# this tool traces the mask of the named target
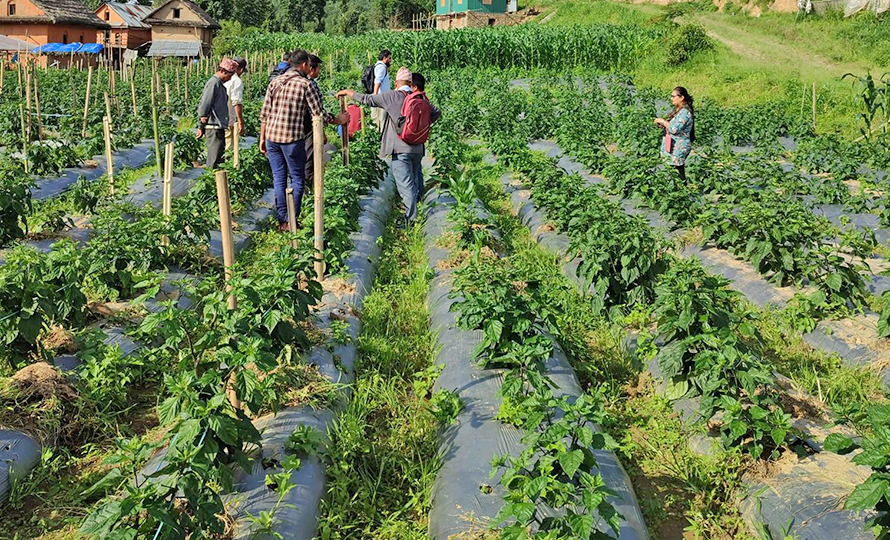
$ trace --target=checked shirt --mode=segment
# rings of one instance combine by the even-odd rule
[[[332,124],[336,117],[324,110],[320,91],[313,88],[308,78],[298,71],[293,71],[277,77],[270,83],[260,115],[261,123],[265,125],[265,140],[281,144],[287,144],[302,140],[310,134],[306,131],[305,120],[307,113],[323,116],[325,123]]]

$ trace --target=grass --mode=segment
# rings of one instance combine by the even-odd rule
[[[384,251],[374,291],[365,298],[362,316],[363,330],[358,339],[359,355],[353,397],[331,432],[330,454],[334,458],[328,470],[328,498],[324,501],[320,516],[320,531],[323,538],[340,539],[370,538],[403,540],[427,538],[427,515],[430,505],[431,487],[438,468],[438,422],[430,409],[431,371],[435,352],[426,301],[431,273],[424,251],[422,227],[415,226],[406,231],[396,230],[392,219],[383,238]]]
[[[548,25],[605,23],[620,24],[675,24],[670,22],[702,25],[714,39],[715,49],[699,52],[688,61],[675,67],[668,66],[664,60],[666,45],[660,42],[640,63],[634,73],[635,84],[668,90],[678,85],[685,86],[696,99],[708,98],[724,106],[749,105],[772,101],[781,96],[793,103],[802,103],[803,114],[809,114],[812,106],[812,84],[817,86],[817,128],[819,132],[839,131],[848,136],[858,137],[856,96],[849,80],[840,80],[843,74],[850,72],[861,75],[871,67],[879,77],[882,72],[876,67],[890,64],[890,49],[886,46],[888,30],[885,22],[868,15],[845,19],[834,17],[811,17],[796,23],[793,15],[769,13],[759,17],[713,11],[707,1],[660,6],[603,0],[580,2],[576,0],[545,0],[539,20]]]

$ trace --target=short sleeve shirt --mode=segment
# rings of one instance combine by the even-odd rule
[[[235,73],[230,80],[225,83],[228,99],[230,124],[237,122],[237,115],[235,109],[235,105],[243,104],[243,80]]]
[[[374,74],[374,84],[380,84],[379,93],[386,92],[391,90],[391,85],[389,72],[385,63],[379,60],[375,65]]]

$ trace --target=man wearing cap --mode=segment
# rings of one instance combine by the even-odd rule
[[[234,60],[238,67],[229,81],[224,84],[229,100],[229,109],[230,127],[226,130],[225,145],[225,149],[229,150],[233,148],[235,143],[235,131],[238,130],[238,135],[243,136],[245,132],[245,127],[242,114],[243,92],[244,87],[243,82],[240,76],[247,70],[247,63],[245,59],[239,58],[235,58]]]
[[[406,223],[411,224],[417,217],[418,191],[421,174],[421,161],[426,149],[423,144],[411,145],[403,141],[399,136],[399,121],[403,104],[407,96],[411,93],[412,73],[407,67],[400,67],[395,78],[395,90],[372,95],[346,90],[340,91],[337,96],[346,95],[358,103],[381,109],[384,116],[380,155],[381,159],[391,155],[390,174],[394,179],[405,209]],[[431,105],[431,122],[436,122],[441,115],[440,110]]]
[[[206,164],[208,169],[217,169],[222,162],[225,150],[225,133],[229,126],[229,101],[225,86],[240,66],[232,59],[224,58],[220,63],[218,70],[206,83],[198,107],[199,126],[197,134],[198,139],[204,138],[206,142],[207,159]]]
[[[345,124],[349,117],[345,112],[335,116],[324,110],[319,93],[313,90],[307,74],[309,70],[309,54],[304,51],[296,51],[291,57],[292,70],[275,78],[268,87],[260,116],[260,151],[268,157],[272,171],[279,230],[288,231],[286,188],[289,174],[294,192],[296,215],[300,215],[305,177],[306,154],[305,150],[306,126],[306,114],[321,115],[327,124]]]

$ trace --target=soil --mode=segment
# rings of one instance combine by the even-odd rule
[[[57,397],[67,401],[72,401],[78,398],[78,394],[72,386],[67,382],[56,368],[45,362],[38,362],[20,370],[12,376],[13,385],[26,397],[39,396],[44,399],[49,399]]]
[[[70,354],[76,352],[76,346],[73,334],[59,325],[50,328],[46,335],[44,336],[42,345],[46,350],[55,352],[58,354]]]
[[[829,321],[824,324],[832,331],[832,336],[842,340],[853,347],[866,347],[875,357],[869,366],[879,370],[890,367],[890,344],[886,339],[879,337],[876,328],[876,315],[866,316],[861,315],[845,319]]]
[[[323,291],[335,294],[338,298],[355,293],[356,289],[356,285],[341,278],[330,278],[322,281]]]

